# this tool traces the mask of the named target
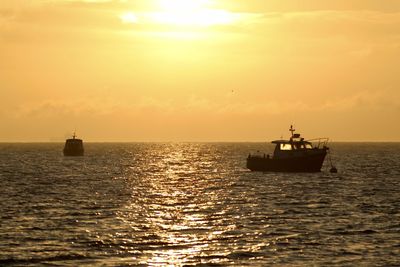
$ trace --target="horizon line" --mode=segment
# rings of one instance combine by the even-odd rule
[[[239,141],[238,140],[232,141],[228,140],[222,141],[187,141],[181,140],[183,141],[172,140],[166,141],[168,140],[149,141],[151,140],[143,141],[129,141],[125,140],[125,141],[121,140],[119,141],[115,140],[103,141],[96,140],[88,141],[82,140],[86,143],[269,143],[274,140],[270,140],[258,141],[260,140],[252,141],[243,141],[245,140]],[[400,143],[400,140],[334,140],[336,141],[330,140],[329,143]],[[27,141],[25,140],[17,141],[0,141],[0,144],[4,144],[33,143],[63,143],[66,142],[61,140],[59,141]]]

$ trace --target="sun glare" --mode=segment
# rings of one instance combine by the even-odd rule
[[[211,9],[212,1],[208,0],[159,0],[160,12],[156,12],[152,14],[152,19],[157,23],[174,25],[181,26],[207,26],[229,24],[234,21],[234,15],[227,11],[223,10]]]
[[[162,10],[169,11],[182,12],[197,11],[205,8],[211,4],[211,1],[207,0],[158,0],[158,4]]]
[[[135,16],[132,12],[129,12],[122,14],[120,17],[123,23],[137,23],[138,21],[138,19],[136,15]]]
[[[157,0],[153,11],[135,14],[128,12],[120,16],[122,22],[127,23],[155,24],[162,25],[168,25],[178,27],[206,27],[216,25],[226,25],[234,23],[235,21],[239,19],[239,15],[222,9],[212,9],[212,0]]]
[[[203,26],[222,25],[231,24],[234,20],[234,16],[227,11],[219,10],[202,10],[186,12],[182,12],[178,10],[178,11],[163,12],[159,12],[151,14],[151,18],[154,22],[162,24],[166,24],[180,26]]]

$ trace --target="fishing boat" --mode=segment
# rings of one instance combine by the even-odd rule
[[[325,158],[329,149],[327,145],[329,138],[321,138],[310,140],[304,140],[299,133],[295,133],[295,130],[291,124],[289,131],[291,132],[291,136],[289,140],[276,140],[271,143],[276,145],[272,156],[258,153],[256,154],[249,154],[247,161],[247,168],[252,171],[273,172],[320,172]],[[334,167],[332,167],[331,172],[332,172]],[[315,145],[311,142],[317,143]]]
[[[67,139],[63,150],[64,156],[83,156],[84,154],[84,150],[83,143],[82,139],[80,139],[76,138],[76,134],[74,133],[71,139]]]

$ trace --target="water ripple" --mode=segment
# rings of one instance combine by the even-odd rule
[[[330,174],[325,167],[323,172],[314,174],[254,173],[245,170],[245,158],[249,151],[264,148],[267,152],[273,148],[265,144],[160,143],[148,144],[86,144],[86,157],[66,158],[61,155],[62,144],[0,144],[0,265],[103,265],[107,266],[148,265],[251,266],[280,265],[398,265],[400,230],[400,161],[399,144],[333,144],[334,160],[339,170],[339,174]]]

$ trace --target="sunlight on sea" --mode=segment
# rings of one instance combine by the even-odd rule
[[[85,157],[62,157],[62,144],[0,144],[0,214],[1,218],[0,241],[0,265],[112,265],[172,266],[195,265],[237,266],[294,265],[399,265],[400,212],[400,152],[400,144],[332,143],[333,159],[340,172],[332,175],[325,165],[321,173],[264,173],[250,172],[244,167],[247,153],[261,149],[269,152],[273,149],[270,145],[259,143],[162,143],[93,144],[87,143]]]

